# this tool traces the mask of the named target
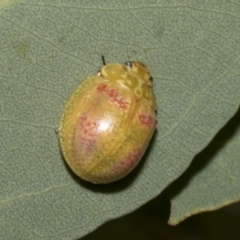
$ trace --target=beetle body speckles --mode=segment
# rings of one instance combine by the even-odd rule
[[[108,64],[103,66],[98,75],[86,78],[77,88],[70,98],[65,108],[60,122],[59,133],[60,144],[65,160],[73,171],[83,179],[95,183],[106,183],[113,182],[120,179],[129,173],[137,164],[143,155],[154,132],[157,122],[155,114],[156,106],[155,97],[152,90],[152,84],[151,77],[145,65],[138,62],[131,62],[128,66],[119,64]],[[131,84],[131,76],[133,80]]]

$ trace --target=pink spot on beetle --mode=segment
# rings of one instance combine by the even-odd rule
[[[114,89],[112,89],[108,87],[106,86],[108,85],[102,84],[97,87],[97,92],[100,93],[105,92],[109,98],[110,102],[111,102],[121,109],[123,110],[127,108],[128,104],[128,102]]]
[[[141,149],[139,148],[134,148],[121,160],[114,166],[114,171],[120,172],[124,172],[124,171],[132,169],[138,162],[141,153]]]
[[[93,150],[95,148],[96,142],[98,138],[99,134],[98,129],[98,122],[95,120],[90,119],[90,118],[85,115],[79,117],[78,122],[76,137],[76,141],[78,145],[79,150],[83,151],[88,154],[90,154]]]
[[[146,126],[150,128],[154,127],[156,125],[156,121],[152,116],[142,113],[138,115],[138,118],[141,124]]]
[[[97,87],[97,92],[105,92],[105,91],[107,87],[105,84],[102,84]]]

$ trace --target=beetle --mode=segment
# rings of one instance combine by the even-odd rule
[[[97,75],[87,77],[75,90],[68,101],[62,114],[60,121],[60,125],[58,129],[60,146],[65,160],[74,173],[85,180],[97,184],[110,183],[119,180],[131,172],[138,163],[143,155],[156,128],[157,123],[156,116],[157,103],[153,90],[153,79],[146,65],[140,61],[129,61],[124,64],[114,63],[106,64],[103,56],[103,65]]]

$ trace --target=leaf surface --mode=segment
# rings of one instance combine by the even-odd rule
[[[136,209],[159,194],[188,167],[195,155],[205,147],[219,130],[236,113],[240,99],[240,69],[239,58],[240,54],[239,37],[240,30],[239,5],[228,1],[220,3],[194,3],[190,1],[148,1],[134,2],[122,0],[118,1],[27,1],[1,1],[0,6],[0,146],[0,239],[69,239],[78,238],[92,231],[108,220],[122,216]],[[140,164],[130,175],[121,181],[109,185],[97,186],[83,182],[72,174],[65,164],[60,152],[56,131],[64,105],[75,87],[87,76],[96,74],[101,65],[101,54],[105,56],[107,62],[124,62],[128,60],[142,60],[148,65],[154,79],[154,87],[158,103],[158,128],[148,150]]]

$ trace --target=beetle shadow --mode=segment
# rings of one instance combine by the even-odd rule
[[[147,160],[152,148],[153,147],[155,142],[154,140],[156,139],[157,129],[156,129],[150,141],[146,151],[138,164],[128,175],[121,179],[117,181],[112,183],[102,184],[94,184],[86,181],[77,176],[70,168],[64,160],[64,158],[62,154],[62,159],[67,170],[73,179],[73,180],[86,189],[87,189],[94,192],[107,193],[105,194],[111,193],[125,191],[123,190],[129,187],[136,179],[141,173],[145,163]]]

